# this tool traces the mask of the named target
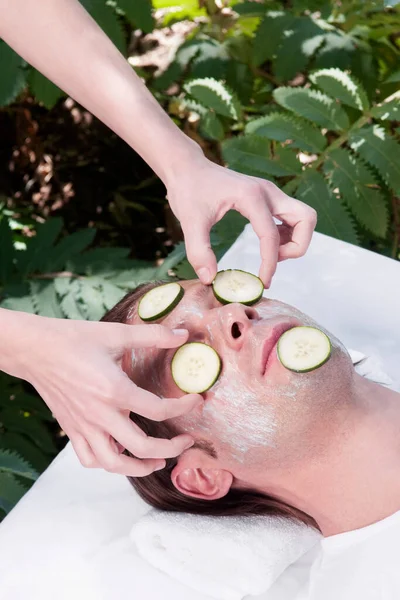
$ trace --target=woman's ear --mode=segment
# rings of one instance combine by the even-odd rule
[[[206,500],[215,500],[224,497],[229,491],[231,487],[233,479],[233,475],[228,471],[222,469],[214,468],[204,459],[204,455],[201,451],[190,452],[190,450],[179,458],[178,464],[174,468],[171,474],[171,479],[175,487],[183,494],[189,496]],[[200,460],[196,460],[193,454],[202,453]]]

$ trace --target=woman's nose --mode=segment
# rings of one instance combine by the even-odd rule
[[[219,315],[225,340],[230,347],[239,350],[247,338],[248,333],[252,325],[251,322],[260,318],[256,310],[256,309],[237,303],[231,303],[221,308]]]

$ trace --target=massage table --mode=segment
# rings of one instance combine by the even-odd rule
[[[128,598],[140,600],[206,600],[212,598],[194,591],[154,568],[139,556],[129,536],[132,525],[150,509],[138,496],[125,477],[98,469],[87,469],[82,467],[69,442],[0,525],[0,600],[116,600]],[[388,375],[393,379],[398,390],[400,355],[400,263],[390,259],[315,232],[306,256],[279,264],[271,286],[266,295],[292,304],[309,315],[339,338],[348,347],[380,358]],[[269,591],[251,599],[266,600],[295,600],[298,590],[307,585],[308,573],[319,548],[314,547],[283,572]],[[237,268],[257,273],[260,261],[258,239],[248,224],[243,232],[219,263],[220,268]]]

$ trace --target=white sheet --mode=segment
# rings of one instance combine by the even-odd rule
[[[52,600],[56,596],[61,600],[118,600],[124,598],[152,600],[206,600],[211,597],[198,594],[151,567],[138,556],[129,537],[132,524],[149,509],[139,498],[124,477],[98,470],[83,469],[69,443],[0,526],[0,600]],[[400,360],[400,320],[398,316],[398,299],[400,295],[400,263],[316,233],[307,255],[294,261],[285,261],[280,265],[268,295],[290,303],[309,314],[339,337],[347,346],[369,354],[380,355],[388,373],[395,381]],[[318,550],[314,549],[287,569],[270,590],[258,600],[290,600],[307,579],[309,568]],[[247,228],[220,263],[221,268],[235,267],[257,272],[259,263],[258,242],[251,228]]]

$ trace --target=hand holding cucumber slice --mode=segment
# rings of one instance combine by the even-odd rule
[[[236,269],[228,269],[230,270],[219,271],[216,276],[213,282],[213,291],[215,296],[221,303],[226,304],[236,302],[248,305],[254,304],[261,299],[264,289],[264,284],[258,277],[248,272]]]
[[[306,326],[298,326],[288,330],[278,339],[277,351],[278,357],[283,366],[292,371],[300,373],[309,372],[322,366],[331,357],[331,343],[327,335],[317,328]]]
[[[145,294],[141,299],[138,305],[138,316],[144,321],[153,321],[161,318],[170,312],[181,300],[184,294],[184,290],[180,284],[174,282],[161,285],[154,288]]]
[[[183,345],[174,354],[171,365],[172,376],[177,386],[183,391],[187,393],[202,393],[208,390],[215,382],[218,378],[221,370],[222,365],[221,360],[217,352],[210,346],[206,344],[198,342],[191,342]]]

